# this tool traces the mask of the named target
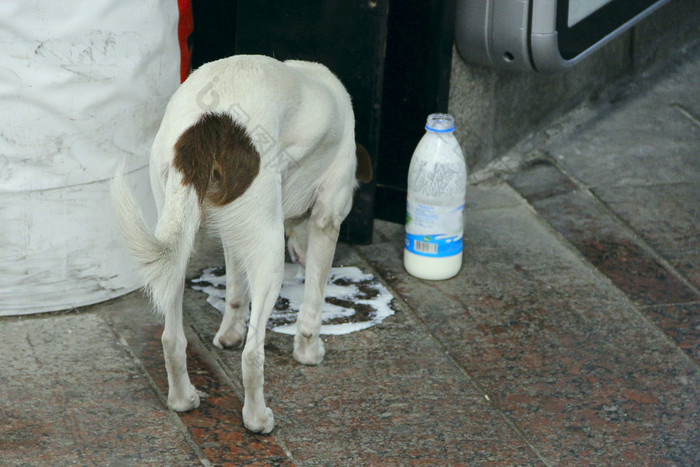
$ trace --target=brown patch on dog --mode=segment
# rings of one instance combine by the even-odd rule
[[[355,178],[359,181],[363,183],[369,183],[372,179],[373,174],[371,157],[365,147],[360,144],[356,142],[356,154],[357,162]]]
[[[194,187],[201,203],[205,200],[216,206],[228,204],[243,194],[257,176],[260,166],[260,157],[244,127],[234,121],[230,115],[219,113],[206,113],[182,134],[175,145],[174,165],[184,176],[183,182]]]

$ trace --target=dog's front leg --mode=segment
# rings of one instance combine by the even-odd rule
[[[200,403],[199,397],[189,378],[186,363],[186,349],[187,343],[182,320],[182,300],[184,289],[184,280],[174,297],[172,302],[165,312],[165,321],[164,330],[161,338],[169,385],[168,406],[172,409],[179,412],[191,410],[198,407]]]
[[[339,224],[332,218],[317,216],[313,216],[309,223],[308,230],[308,241],[306,259],[306,267],[304,299],[298,315],[296,335],[294,341],[294,358],[301,363],[311,365],[319,364],[323,360],[325,353],[324,345],[320,338],[321,314],[324,297],[325,288],[334,254],[339,231]]]

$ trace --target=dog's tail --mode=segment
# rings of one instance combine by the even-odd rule
[[[112,181],[111,190],[112,200],[126,245],[139,264],[146,288],[157,311],[164,314],[169,308],[176,306],[183,284],[187,265],[201,220],[201,210],[196,192],[192,186],[183,184],[178,172],[173,171],[168,178],[164,200],[155,234],[150,232],[124,174],[123,164]]]

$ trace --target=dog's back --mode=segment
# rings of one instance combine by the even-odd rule
[[[154,185],[165,186],[165,173],[174,157],[173,149],[181,135],[208,114],[225,114],[245,130],[259,154],[261,167],[266,170],[276,170],[282,174],[285,186],[300,186],[317,188],[303,175],[311,173],[317,179],[318,173],[330,170],[354,175],[354,167],[331,167],[337,155],[333,152],[342,146],[354,152],[354,120],[350,98],[340,81],[322,64],[299,61],[280,62],[265,56],[235,56],[206,64],[192,73],[175,94],[169,104],[151,153],[151,180]],[[294,206],[288,205],[285,209],[285,218],[299,215]]]

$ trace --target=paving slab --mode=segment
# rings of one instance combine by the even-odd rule
[[[573,129],[548,140],[540,150],[554,162],[552,166],[537,175],[535,167],[529,167],[514,176],[510,183],[565,234],[576,229],[565,226],[559,217],[590,218],[586,223],[593,230],[611,222],[627,237],[638,237],[630,242],[619,242],[623,249],[630,243],[653,252],[667,262],[663,269],[675,269],[672,273],[688,283],[697,295],[700,284],[700,197],[700,96],[697,92],[700,82],[700,42],[695,42],[672,58],[665,66],[656,68],[641,79],[619,85],[605,95],[601,103],[578,116]],[[571,195],[569,200],[555,197],[564,188],[566,192],[586,191],[594,197],[583,200],[580,193]],[[537,189],[535,183],[560,187],[557,194]],[[583,235],[592,241],[596,235]],[[690,300],[679,296],[680,302]]]
[[[200,392],[201,404],[199,408],[185,413],[170,412],[179,419],[184,431],[201,450],[205,460],[215,465],[228,466],[258,466],[271,465],[281,466],[293,464],[284,449],[270,436],[252,434],[244,428],[241,416],[242,405],[242,394],[224,373],[208,352],[199,342],[198,337],[190,327],[186,326],[188,341],[188,369],[192,382]],[[100,307],[101,314],[114,330],[129,346],[134,356],[148,373],[153,382],[153,388],[162,406],[166,406],[168,387],[160,337],[162,333],[162,318],[152,313],[150,304],[142,293],[136,292]],[[187,302],[188,308],[202,309],[201,304]],[[171,462],[166,456],[163,461]]]
[[[0,320],[0,340],[3,356],[0,362],[0,383],[3,393],[0,403],[0,462],[5,465],[157,465],[166,460],[172,465],[195,465],[201,462],[196,447],[191,444],[168,410],[163,407],[153,392],[146,375],[132,358],[126,344],[118,339],[103,320],[94,314],[69,314],[20,319],[8,318]]]
[[[700,65],[699,42],[678,53],[665,67],[654,69],[640,80],[622,83],[605,94],[599,104],[571,115],[560,124],[569,131],[555,132],[539,149],[540,158],[523,167],[509,178],[509,184],[517,190],[551,226],[560,233],[632,300],[641,306],[641,311],[696,361],[700,353],[700,317],[697,312],[700,299],[700,124],[697,112],[700,107],[700,97],[697,93]]]
[[[652,248],[665,258],[687,278],[696,288],[700,288],[700,263],[697,256],[700,251],[700,170],[695,174],[696,180],[692,183],[677,183],[646,186],[642,185],[630,186],[602,186],[595,189],[595,194],[637,234],[641,236]],[[694,158],[700,161],[700,148]],[[700,146],[700,128],[697,141]]]
[[[292,358],[293,337],[267,332],[265,374],[267,402],[275,413],[276,427],[272,436],[285,446],[294,462],[303,465],[541,465],[542,461],[528,443],[489,402],[481,391],[426,330],[420,320],[398,300],[394,304],[397,312],[378,326],[346,335],[325,337],[326,357],[320,366],[303,366]],[[205,302],[206,296],[201,292],[187,291],[185,300],[188,320],[210,352],[214,354],[232,380],[240,384],[240,349],[220,350],[210,345],[220,320],[220,314]],[[339,245],[335,265],[357,266],[371,273],[365,261],[346,245]],[[212,264],[223,260],[211,258]]]
[[[404,274],[401,259],[403,227],[379,222],[374,244],[358,249],[429,328],[446,350],[517,428],[548,463],[564,465],[658,463],[692,464],[698,455],[697,443],[700,409],[697,393],[699,380],[696,366],[638,311],[637,307],[562,239],[534,216],[527,206],[485,210],[467,210],[464,268],[456,278],[442,282],[425,282]]]
[[[640,79],[620,83],[601,97],[601,102],[590,108],[585,118],[577,122],[574,129],[562,137],[551,139],[542,149],[552,155],[564,169],[594,191],[599,186],[649,185],[680,182],[697,183],[700,175],[700,159],[698,155],[698,142],[700,138],[700,96],[697,91],[700,86],[700,42],[696,42],[663,66],[656,68]]]
[[[554,196],[535,199],[538,195],[530,196],[525,194],[540,215],[545,219],[582,253],[588,260],[607,276],[634,301],[642,305],[651,305],[693,302],[700,299],[700,295],[681,278],[666,268],[661,257],[649,249],[636,233],[620,223],[616,215],[612,213],[586,190],[575,190]],[[520,190],[520,180],[529,177],[526,169],[510,179],[512,184]]]
[[[603,102],[569,117],[560,125],[567,130],[553,133],[538,149],[542,157],[517,171],[508,181],[549,225],[575,247],[584,259],[612,282],[625,297],[616,299],[612,290],[579,296],[572,302],[568,299],[555,309],[585,309],[586,320],[599,316],[595,331],[566,352],[580,364],[576,394],[587,394],[591,402],[603,400],[603,404],[578,413],[585,418],[593,414],[612,423],[602,428],[607,442],[613,441],[620,448],[632,446],[620,452],[619,462],[683,465],[696,465],[700,460],[697,364],[700,360],[700,293],[698,289],[700,218],[697,207],[700,202],[700,132],[698,82],[700,44],[696,43],[678,55],[664,68],[656,68],[641,80],[623,83],[603,96]],[[689,364],[664,343],[664,338],[689,358]],[[565,360],[555,357],[547,366],[551,370]],[[656,431],[659,440],[655,446],[649,436]],[[579,383],[587,381],[595,383],[587,389]],[[600,367],[608,373],[601,378]],[[604,348],[612,343],[617,349]]]

